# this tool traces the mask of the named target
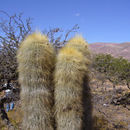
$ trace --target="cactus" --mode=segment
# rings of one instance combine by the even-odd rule
[[[84,58],[84,59],[86,62],[86,66],[88,69],[84,76],[83,87],[82,99],[83,105],[83,120],[82,129],[85,130],[91,130],[93,129],[92,120],[92,108],[91,93],[89,85],[90,78],[89,77],[89,64],[91,63],[90,60],[90,52],[88,48],[88,44],[84,39],[82,36],[76,35],[78,36],[76,36],[67,42],[69,43],[65,45],[68,47],[70,47],[75,49],[83,54]]]
[[[84,39],[80,36],[76,36],[69,41],[63,49],[61,49],[57,57],[57,61],[55,71],[55,75],[54,79],[55,83],[55,89],[54,93],[55,101],[55,117],[57,128],[57,130],[92,130],[92,112],[91,97],[89,85],[89,70],[88,66],[90,62],[88,59],[89,55],[88,46]]]
[[[55,83],[55,89],[54,93],[55,101],[55,118],[56,122],[57,130],[81,130],[82,126],[83,109],[82,102],[82,95],[83,89],[82,84],[83,86],[83,79],[86,71],[86,64],[83,55],[75,49],[73,48],[63,47],[65,48],[61,49],[57,57],[57,61],[55,71],[55,75],[54,79]]]
[[[89,62],[88,58],[90,57],[90,53],[88,49],[88,44],[84,39],[82,36],[78,35],[76,35],[76,36],[69,40],[67,44],[65,45],[68,47],[74,48],[82,53],[86,58],[86,61],[87,59],[89,64]]]
[[[28,36],[21,44],[17,54],[18,67],[19,77],[19,81],[21,85],[21,94],[22,108],[24,112],[22,126],[23,130],[52,130],[54,129],[52,107],[54,102],[53,99],[53,90],[54,88],[52,82],[52,78],[55,61],[55,53],[53,48],[49,43],[47,37],[38,32],[39,33],[34,33]]]

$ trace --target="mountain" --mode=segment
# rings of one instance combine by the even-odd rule
[[[130,42],[118,43],[106,43],[99,42],[95,43],[89,44],[90,50],[94,53],[98,54],[99,53],[110,54],[116,57],[122,56],[123,57],[129,60],[130,60]]]

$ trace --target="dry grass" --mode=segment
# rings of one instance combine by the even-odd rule
[[[14,126],[15,130],[21,130],[21,125],[23,117],[23,112],[20,107],[21,106],[15,106],[15,108],[11,111],[7,112],[9,118],[12,125]],[[8,130],[7,126],[6,126],[2,120],[0,118],[0,130]]]

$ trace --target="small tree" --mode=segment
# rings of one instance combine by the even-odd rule
[[[20,13],[19,15],[15,14],[11,16],[7,13],[3,11],[0,11],[1,14],[6,16],[6,19],[0,19],[0,53],[0,79],[15,79],[17,78],[17,74],[16,67],[17,69],[16,57],[16,53],[20,43],[25,37],[27,35],[31,32],[31,20],[30,18],[24,19],[22,18],[22,14]]]
[[[43,33],[49,38],[49,42],[57,49],[63,47],[66,43],[70,37],[72,33],[78,32],[77,31],[79,28],[78,24],[75,24],[73,27],[66,31],[64,31],[60,28],[53,28],[48,30],[44,30]]]

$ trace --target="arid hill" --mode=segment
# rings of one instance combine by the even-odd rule
[[[123,57],[129,60],[130,60],[130,42],[118,43],[106,43],[99,42],[95,43],[89,44],[90,50],[92,50],[93,53],[104,53],[111,54],[116,57],[122,56]]]

